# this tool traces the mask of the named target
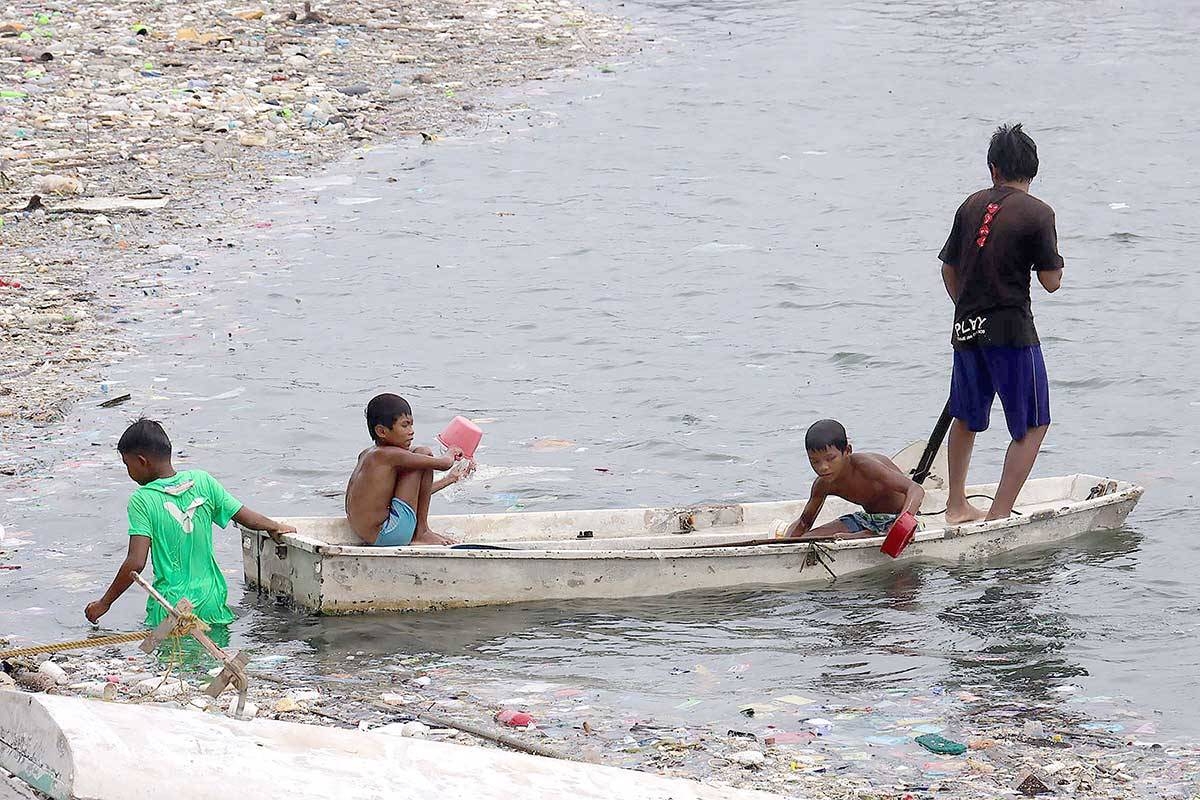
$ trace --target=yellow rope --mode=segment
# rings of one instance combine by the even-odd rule
[[[133,633],[117,634],[87,639],[32,646],[8,650],[0,651],[0,660],[42,654],[50,654],[72,650],[111,646],[142,641],[151,635],[152,631],[147,630]],[[170,634],[171,639],[190,635],[195,629],[202,629],[199,619],[193,614],[181,615],[180,622]]]
[[[119,634],[89,639],[63,642],[33,646],[3,651],[0,651],[0,660],[11,658],[41,654],[49,654],[78,649],[116,645],[130,643],[144,640],[150,635],[151,631],[142,631],[133,633]]]

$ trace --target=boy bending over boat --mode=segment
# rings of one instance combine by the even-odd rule
[[[805,443],[811,465],[818,476],[812,486],[810,498],[800,517],[788,527],[784,536],[809,540],[854,539],[885,535],[902,512],[917,513],[925,494],[923,488],[908,477],[887,457],[872,453],[854,453],[843,426],[835,420],[821,420],[811,426],[806,434]],[[862,511],[851,513],[813,530],[812,526],[828,496],[838,497],[862,506]]]
[[[229,494],[215,478],[202,470],[175,471],[172,464],[172,444],[159,422],[141,418],[128,427],[116,446],[129,475],[139,486],[128,501],[129,539],[127,555],[105,595],[85,608],[85,616],[94,624],[133,583],[130,573],[144,570],[148,555],[153,564],[154,588],[173,604],[185,597],[195,605],[194,613],[209,625],[227,625],[236,619],[227,604],[227,584],[214,556],[212,526],[226,527],[231,520],[253,530],[268,532],[277,542],[282,534],[296,531],[294,527],[277,522],[249,509]],[[162,622],[167,612],[152,598],[147,599],[146,625],[153,627]]]
[[[414,435],[413,417],[409,403],[398,395],[386,393],[372,398],[366,408],[367,427],[375,445],[360,453],[346,490],[345,510],[350,526],[365,544],[380,546],[402,546],[410,544],[452,544],[451,540],[431,530],[428,524],[430,497],[435,492],[469,473],[470,463],[464,471],[455,470],[439,481],[434,481],[432,472],[451,470],[464,456],[460,447],[451,447],[445,456],[435,457],[428,447],[412,447]]]

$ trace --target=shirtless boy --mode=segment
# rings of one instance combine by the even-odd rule
[[[428,524],[430,498],[435,489],[432,472],[450,470],[463,456],[462,449],[453,446],[445,456],[435,457],[428,447],[412,447],[414,432],[412,412],[407,401],[395,394],[380,394],[369,402],[366,409],[367,426],[375,445],[361,452],[346,489],[346,514],[351,527],[366,545],[401,546],[411,544],[452,544],[451,540],[432,531]]]
[[[810,427],[806,434],[805,443],[811,465],[818,476],[812,486],[810,498],[800,517],[788,527],[785,536],[807,540],[856,539],[885,535],[902,512],[917,513],[925,494],[923,488],[910,479],[887,457],[871,453],[854,453],[843,425],[833,420],[821,420]],[[864,511],[852,513],[814,529],[812,525],[820,512],[827,497],[832,495],[862,506]]]

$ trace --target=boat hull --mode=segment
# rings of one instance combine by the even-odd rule
[[[916,561],[961,564],[986,560],[1012,551],[1052,545],[1085,533],[1120,528],[1142,494],[1140,487],[1094,476],[1077,475],[1032,481],[1022,496],[1024,515],[1000,521],[959,526],[938,525],[936,516],[896,560],[879,551],[882,537],[817,545],[785,542],[743,547],[711,546],[767,537],[773,523],[796,516],[803,501],[715,506],[687,509],[643,509],[441,518],[442,527],[466,541],[514,549],[463,550],[429,547],[381,548],[354,546],[336,526],[344,523],[323,519],[293,519],[300,532],[279,546],[254,531],[242,533],[246,583],[305,609],[322,614],[409,611],[554,600],[619,599],[741,587],[816,588],[840,579]],[[944,492],[930,493],[925,507],[944,505]],[[528,519],[531,539],[522,539],[521,516]],[[580,539],[581,526],[594,526]],[[826,516],[845,510],[835,505]]]

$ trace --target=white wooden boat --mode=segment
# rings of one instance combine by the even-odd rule
[[[310,611],[325,614],[419,610],[551,600],[614,599],[746,586],[799,588],[824,585],[838,578],[894,567],[899,562],[930,561],[954,564],[982,560],[1011,550],[1052,544],[1084,533],[1119,528],[1144,491],[1138,485],[1091,475],[1076,475],[1029,480],[1017,502],[1019,516],[997,521],[948,526],[944,521],[945,490],[929,490],[924,505],[924,528],[896,561],[879,551],[884,537],[812,545],[785,540],[749,546],[721,546],[771,537],[780,522],[799,516],[804,500],[691,507],[491,514],[434,517],[430,525],[464,543],[487,546],[479,549],[414,546],[398,548],[363,547],[343,518],[288,518],[298,531],[277,545],[261,533],[242,531],[246,583]],[[856,509],[832,498],[826,505],[818,524]],[[971,493],[992,496],[995,485],[971,487]]]
[[[608,800],[615,797],[651,800],[783,800],[778,795],[714,786],[623,769],[435,741],[269,720],[236,721],[223,715],[0,690],[0,767],[54,800],[228,800],[233,797],[302,800],[510,800],[515,797]],[[0,777],[0,797],[5,797],[4,780]]]

